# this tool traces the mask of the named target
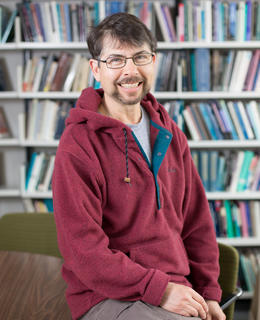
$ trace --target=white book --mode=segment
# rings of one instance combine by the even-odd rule
[[[191,1],[187,1],[188,20],[189,21],[188,26],[188,41],[193,41],[193,26],[194,28],[193,23],[193,3]]]
[[[212,1],[210,0],[205,0],[204,4],[205,16],[205,39],[207,42],[211,42],[212,40]]]
[[[248,102],[246,105],[246,110],[249,117],[251,123],[251,127],[253,128],[254,133],[256,137],[256,139],[260,140],[260,116],[258,111],[260,107],[260,106],[258,106],[257,102],[253,100],[253,101]]]
[[[35,75],[33,83],[32,90],[33,92],[37,92],[39,89],[39,87],[43,72],[44,68],[45,62],[43,58],[40,58],[38,61],[36,68]]]
[[[32,65],[32,59],[28,59],[26,62],[26,64],[24,70],[23,82],[22,87],[23,91],[28,91],[28,88],[30,77]]]
[[[39,102],[37,99],[33,99],[30,103],[29,105],[28,112],[27,130],[27,133],[26,138],[29,140],[33,140],[34,138],[35,127],[37,110]]]
[[[52,177],[53,170],[54,166],[55,159],[55,155],[51,155],[49,161],[45,176],[43,182],[43,184],[38,186],[38,190],[44,192],[48,191],[48,188],[50,184]]]
[[[237,103],[239,111],[240,111],[241,117],[243,121],[246,130],[247,136],[248,134],[248,139],[254,139],[255,137],[255,136],[250,123],[246,112],[245,109],[245,107],[242,101],[238,101]]]
[[[101,21],[106,17],[105,6],[105,0],[99,0],[99,21]]]
[[[74,54],[71,65],[63,86],[63,91],[67,92],[71,91],[72,85],[76,75],[76,70],[77,72],[80,61],[81,56],[79,53],[75,53],[77,54]],[[82,68],[83,68],[83,66],[79,66]]]
[[[260,202],[258,201],[250,201],[250,210],[251,222],[252,226],[253,236],[258,237],[260,237]]]
[[[238,16],[236,27],[237,25],[236,36],[237,34],[236,40],[239,41],[244,41],[245,39],[245,2],[243,1],[239,1],[238,4],[238,11],[237,18]]]
[[[234,170],[233,170],[230,184],[229,191],[232,192],[236,192],[238,182],[242,166],[245,154],[245,152],[243,151],[238,151],[238,152],[237,156]]]
[[[229,91],[242,91],[246,77],[248,69],[252,55],[252,51],[248,50],[239,50],[237,54],[235,61],[234,67],[232,73],[231,81],[230,82]]]
[[[152,4],[154,5],[155,13],[157,17],[157,18],[164,41],[169,42],[171,41],[169,36],[168,29],[166,22],[163,15],[161,7],[161,3],[158,1],[156,1]]]
[[[233,101],[228,101],[227,104],[231,117],[235,127],[237,133],[240,140],[245,140],[245,136],[242,129],[236,112],[235,109]]]
[[[56,1],[51,1],[50,3],[51,13],[53,21],[53,41],[56,42],[60,42],[61,40],[61,38],[59,28],[59,22],[58,18],[57,5]]]
[[[35,211],[34,205],[33,204],[33,200],[29,198],[27,198],[23,199],[23,201],[24,211],[28,213],[34,213]]]
[[[28,184],[27,190],[28,192],[32,192],[36,191],[36,187],[39,177],[41,168],[44,158],[45,155],[44,152],[39,152],[41,153],[37,154],[36,159],[35,159],[31,174]]]
[[[185,121],[187,125],[192,138],[192,140],[197,141],[201,140],[199,133],[197,131],[195,126],[191,115],[187,109],[184,109],[183,114]]]
[[[52,140],[53,138],[53,127],[56,121],[58,106],[57,102],[49,100],[44,100],[43,102],[42,109],[43,109],[41,125],[38,135],[38,139],[41,140]]]
[[[39,2],[40,9],[42,13],[42,17],[43,17],[42,21],[45,34],[46,42],[52,42],[54,41],[54,37],[52,28],[52,24],[50,8],[50,3],[46,2]]]

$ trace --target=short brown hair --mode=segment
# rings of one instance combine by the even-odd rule
[[[155,38],[151,32],[145,25],[142,21],[135,16],[131,14],[120,12],[107,17],[103,20],[96,26],[91,29],[88,36],[87,40],[89,51],[93,58],[99,58],[103,47],[103,43],[104,37],[108,35],[114,39],[119,41],[120,43],[135,46],[140,46],[146,43],[150,46],[151,52],[156,52],[157,42]]]

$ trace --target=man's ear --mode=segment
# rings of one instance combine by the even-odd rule
[[[99,83],[100,79],[100,72],[99,63],[98,61],[94,59],[90,59],[89,62],[90,67],[97,82],[98,81]]]

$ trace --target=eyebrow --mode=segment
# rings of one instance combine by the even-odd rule
[[[112,54],[114,53],[110,54],[107,58],[112,57],[127,57],[125,55],[117,54]],[[145,50],[141,50],[143,51],[136,52],[133,56],[143,53],[151,53]]]

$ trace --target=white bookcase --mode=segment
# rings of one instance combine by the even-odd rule
[[[27,158],[29,148],[51,148],[55,150],[58,145],[58,141],[33,141],[25,139],[25,112],[24,101],[31,99],[53,99],[57,100],[61,99],[76,100],[79,96],[79,92],[22,92],[22,70],[23,54],[25,50],[40,51],[67,51],[82,52],[87,50],[86,44],[81,42],[71,43],[27,43],[21,41],[21,31],[19,18],[16,18],[15,25],[15,43],[0,44],[0,57],[5,57],[7,61],[14,90],[7,92],[0,92],[0,105],[4,107],[14,135],[12,139],[0,139],[0,155],[4,155],[4,168],[6,176],[6,182],[2,187],[0,184],[0,216],[7,212],[14,211],[23,211],[22,200],[28,198],[35,199],[39,198],[43,199],[52,197],[52,192],[47,192],[43,193],[39,192],[31,193],[26,192],[25,187],[25,165]],[[179,100],[208,100],[213,99],[260,100],[260,92],[154,92],[155,97],[160,101]],[[260,48],[260,41],[247,41],[243,42],[229,41],[223,42],[158,42],[158,50],[172,50],[201,48],[220,49],[247,49],[252,50]],[[217,141],[189,141],[189,145],[191,149],[211,150],[219,150],[224,149],[244,150],[249,149],[256,150],[260,150],[260,140],[240,141],[229,140]],[[241,192],[239,193],[221,192],[206,193],[209,200],[221,199],[240,200],[260,200],[260,192]],[[245,238],[233,239],[219,238],[219,241],[239,247],[260,247],[260,238]],[[251,296],[249,294],[244,294],[245,299]],[[14,7],[16,0],[9,4]]]

